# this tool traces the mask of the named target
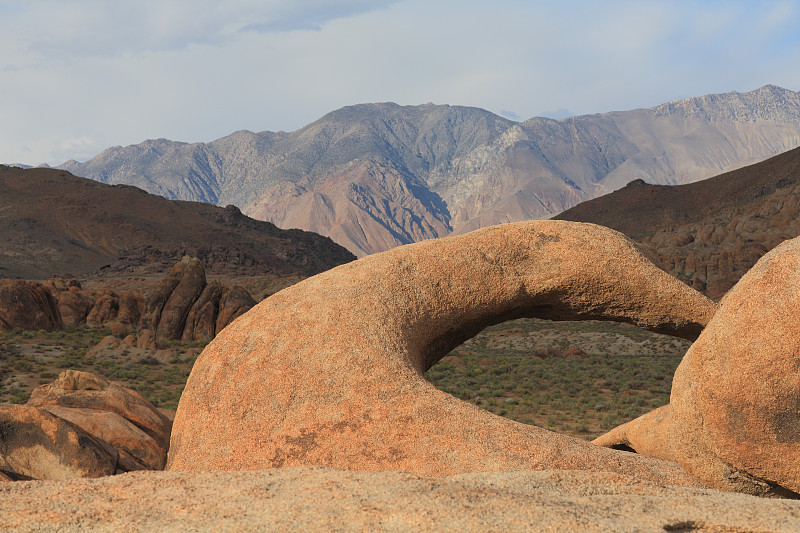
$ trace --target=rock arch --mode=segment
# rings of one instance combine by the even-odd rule
[[[168,469],[254,469],[314,464],[352,470],[395,470],[439,476],[472,471],[566,468],[612,471],[673,484],[697,483],[673,463],[615,451],[499,417],[439,391],[424,380],[422,373],[444,354],[488,325],[519,317],[539,317],[557,320],[598,319],[632,322],[644,328],[690,338],[696,337],[715,311],[714,303],[648,262],[625,236],[601,226],[559,221],[535,221],[490,227],[464,235],[408,245],[343,265],[277,293],[228,326],[203,352],[193,369],[177,410],[168,462]]]

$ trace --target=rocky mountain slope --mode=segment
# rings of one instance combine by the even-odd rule
[[[679,184],[695,181],[760,160],[800,145],[800,93],[769,85],[750,92],[713,95],[672,102],[652,108],[574,117],[559,121],[539,117],[517,123],[476,108],[441,105],[401,106],[392,103],[358,105],[339,109],[294,132],[239,132],[209,143],[190,144],[158,139],[132,146],[110,148],[86,163],[68,162],[59,168],[106,183],[128,183],[168,198],[237,205],[248,215],[286,227],[296,227],[325,234],[360,256],[398,245],[499,223],[551,216],[583,201],[611,192],[636,178],[658,184]]]
[[[130,186],[111,186],[73,176],[63,170],[43,169],[23,169],[0,166],[0,277],[18,277],[33,279],[90,273],[102,268],[104,272],[161,272],[186,255],[200,257],[209,273],[239,275],[309,276],[354,259],[351,254],[325,237],[300,230],[282,230],[270,223],[251,219],[232,206],[222,208],[201,203],[169,200]]]
[[[620,231],[644,245],[656,263],[668,272],[713,298],[719,298],[765,253],[783,241],[800,235],[800,148],[779,155],[765,161],[698,182],[677,186],[650,185],[638,180],[613,193],[578,205],[558,215],[557,219],[597,223]]]

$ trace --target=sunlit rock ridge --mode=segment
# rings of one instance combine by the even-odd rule
[[[361,256],[399,245],[504,222],[550,217],[578,203],[611,192],[638,178],[652,184],[680,184],[696,181],[770,157],[800,145],[800,93],[770,85],[752,91],[709,95],[670,102],[651,108],[572,117],[559,121],[540,117],[517,123],[478,108],[443,105],[402,106],[391,103],[365,104],[341,108],[292,133],[240,131],[209,143],[185,143],[159,139],[125,147],[111,147],[85,163],[70,161],[60,166],[75,174],[111,184],[128,183],[168,198],[238,206],[248,215],[286,228],[295,227],[321,233]]]

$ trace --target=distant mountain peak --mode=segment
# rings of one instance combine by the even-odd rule
[[[537,117],[519,123],[481,108],[441,104],[401,105],[391,102],[365,103],[342,107],[293,132],[251,132],[242,130],[208,143],[184,143],[158,139],[107,150],[86,163],[67,162],[60,168],[107,183],[129,183],[168,198],[237,205],[248,215],[286,227],[297,227],[328,235],[359,255],[382,251],[393,246],[504,222],[548,217],[585,200],[616,190],[638,179],[657,185],[689,183],[768,157],[800,145],[800,94],[769,84],[751,92],[715,94],[669,102],[652,108],[572,117],[560,120]]]
[[[709,121],[724,121],[729,122],[763,120],[770,120],[796,122],[800,119],[800,93],[796,92],[774,85],[766,85],[757,89],[741,93],[736,91],[719,94],[712,94],[673,101],[651,108],[657,115],[664,116],[677,115],[700,118]]]

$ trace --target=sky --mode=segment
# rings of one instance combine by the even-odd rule
[[[59,164],[70,159],[87,160],[110,146],[135,144],[151,137],[205,143],[239,130],[293,131],[344,105],[390,101],[405,105],[432,103],[480,107],[517,121],[539,116],[578,115],[653,106],[668,101],[713,93],[752,90],[769,83],[800,91],[800,1],[497,0],[0,0],[0,163]]]

